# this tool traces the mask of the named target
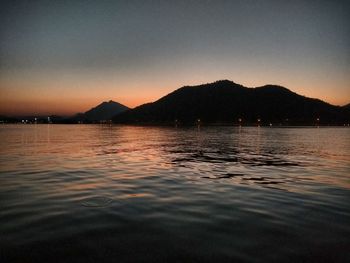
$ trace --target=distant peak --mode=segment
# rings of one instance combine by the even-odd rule
[[[194,86],[195,87],[211,86],[218,87],[227,87],[231,86],[242,87],[242,85],[236,83],[230,80],[224,79],[222,80],[218,80],[210,83],[202,84]]]
[[[225,79],[223,80],[218,80],[213,83],[232,83],[237,84],[235,83],[234,82],[230,80]]]
[[[233,81],[226,79],[222,79],[224,80],[218,80],[211,83],[207,83],[212,85],[214,85],[212,84],[223,86],[235,85],[236,87],[237,85],[241,86],[241,85],[236,83]]]
[[[230,86],[243,87],[242,85],[230,80],[225,79],[223,80],[218,80],[210,84],[212,84],[222,86]]]
[[[118,103],[112,100],[108,100],[110,101],[103,101],[100,105],[114,104],[116,104]]]

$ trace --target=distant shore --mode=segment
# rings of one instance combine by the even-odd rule
[[[328,128],[335,127],[346,128],[350,128],[350,124],[321,124],[317,125],[313,124],[294,124],[296,125],[291,124],[287,125],[281,124],[261,124],[259,125],[251,123],[243,124],[242,125],[229,123],[211,123],[191,124],[187,123],[185,124],[163,123],[129,123],[98,122],[75,123],[61,122],[53,122],[49,123],[45,122],[36,122],[38,123],[27,121],[29,122],[8,122],[0,121],[0,125],[61,125],[92,125],[115,126],[134,126],[153,127],[151,126],[158,127],[172,127],[176,128],[187,127],[198,127],[196,128],[205,127],[218,127],[223,126],[227,127],[228,126],[240,128],[250,127],[263,128]]]

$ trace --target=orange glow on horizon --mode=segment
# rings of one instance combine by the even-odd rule
[[[81,112],[85,112],[103,102],[112,100],[122,104],[130,108],[133,108],[142,104],[152,102],[167,94],[162,89],[148,88],[139,88],[140,85],[132,85],[128,88],[123,85],[123,89],[118,88],[113,83],[80,83],[77,86],[76,81],[61,81],[61,83],[51,84],[46,80],[35,81],[29,80],[28,82],[23,80],[0,81],[0,115],[12,116],[31,115],[54,115],[70,116]],[[83,85],[85,89],[79,88]],[[138,92],[133,91],[138,88]],[[103,84],[103,88],[102,89],[100,84]],[[131,92],[128,90],[134,90]]]
[[[113,100],[130,108],[133,108],[137,106],[155,101],[163,95],[153,94],[155,95],[148,94],[148,96],[142,97],[130,97],[126,96],[122,97],[115,97],[101,96],[91,97],[86,96],[85,98],[75,97],[68,98],[66,97],[54,97],[44,96],[40,97],[28,96],[19,96],[15,97],[3,96],[0,99],[0,114],[7,116],[36,115],[40,116],[51,115],[55,115],[70,116],[79,113],[85,112],[105,101]]]
[[[55,115],[69,116],[86,111],[105,101],[113,100],[131,108],[147,103],[153,102],[181,87],[187,85],[197,85],[212,82],[221,79],[228,79],[248,87],[255,87],[267,84],[275,84],[283,86],[301,95],[319,99],[335,105],[344,105],[350,102],[350,96],[346,77],[337,82],[339,92],[330,89],[331,83],[324,82],[316,84],[316,80],[296,79],[291,76],[281,74],[272,82],[272,76],[261,76],[259,81],[250,79],[248,74],[243,72],[238,78],[236,74],[215,74],[203,69],[196,74],[188,75],[180,72],[177,79],[173,74],[153,79],[148,76],[140,79],[130,79],[126,76],[122,79],[117,79],[110,74],[105,76],[82,74],[57,76],[48,74],[32,74],[9,74],[1,76],[0,83],[0,115],[12,116],[31,115],[43,116],[57,114]]]

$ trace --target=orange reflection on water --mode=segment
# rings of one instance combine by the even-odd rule
[[[2,133],[1,149],[3,158],[11,158],[0,167],[4,171],[20,171],[38,173],[42,176],[51,175],[47,180],[68,180],[61,191],[89,191],[108,188],[112,186],[118,189],[120,183],[133,185],[138,182],[147,182],[152,185],[152,178],[162,176],[182,176],[205,183],[206,178],[213,178],[223,182],[237,185],[244,184],[266,187],[270,186],[291,191],[305,191],[300,185],[305,185],[318,183],[350,189],[349,166],[344,165],[350,162],[349,149],[343,145],[349,135],[345,129],[290,129],[215,127],[203,127],[199,130],[195,127],[185,128],[90,125],[5,125],[0,128],[8,131]],[[339,134],[333,137],[329,136],[329,132]],[[238,176],[230,176],[230,174],[242,174]]]

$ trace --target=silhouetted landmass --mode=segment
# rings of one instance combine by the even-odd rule
[[[161,98],[155,102],[142,105],[132,109],[114,101],[104,102],[84,113],[79,113],[71,117],[64,117],[53,115],[49,117],[40,117],[28,116],[14,117],[0,116],[0,123],[74,123],[92,123],[103,122],[113,119],[114,123],[135,124],[185,124],[189,125],[198,124],[199,118],[201,124],[218,124],[267,125],[271,124],[276,125],[342,125],[350,123],[350,103],[341,107],[329,104],[318,99],[308,98],[297,94],[283,87],[275,85],[267,85],[255,88],[248,88],[227,80],[222,80],[217,82],[195,86],[185,86]]]
[[[104,102],[93,108],[84,113],[85,118],[88,120],[92,121],[111,120],[113,116],[114,116],[129,109],[128,107],[117,102],[111,100],[108,102]]]
[[[79,113],[69,118],[67,118],[62,122],[65,123],[93,123],[107,121],[112,119],[112,117],[129,109],[128,107],[117,102],[111,100],[108,102],[103,102],[95,107],[89,110],[84,113]]]
[[[11,117],[0,115],[0,123],[15,123],[19,121],[17,118],[13,117]]]
[[[113,116],[124,111],[128,110],[129,108],[119,103],[112,101],[104,102],[93,108],[89,110],[84,113],[78,113],[73,116],[69,117],[64,117],[55,115],[45,116],[22,116],[12,117],[0,116],[0,123],[60,123],[65,124],[88,123],[97,123],[111,120]]]
[[[36,124],[51,123],[64,123],[65,119],[65,117],[60,116],[56,115],[44,116],[38,116],[26,115],[24,116],[9,117],[7,116],[0,116],[0,123],[20,123],[31,124],[38,123]]]
[[[283,87],[275,85],[267,85],[255,88],[248,88],[227,80],[223,80],[212,83],[195,86],[185,86],[161,98],[155,102],[142,105],[117,115],[113,119],[114,123],[167,124],[175,122],[185,124],[193,124],[199,121],[204,124],[222,124],[227,123],[234,124],[256,124],[260,118],[260,125],[272,124],[293,125],[313,125],[317,124],[332,125],[342,125],[350,121],[350,110],[345,108],[328,104],[318,99],[308,98],[297,94]]]

